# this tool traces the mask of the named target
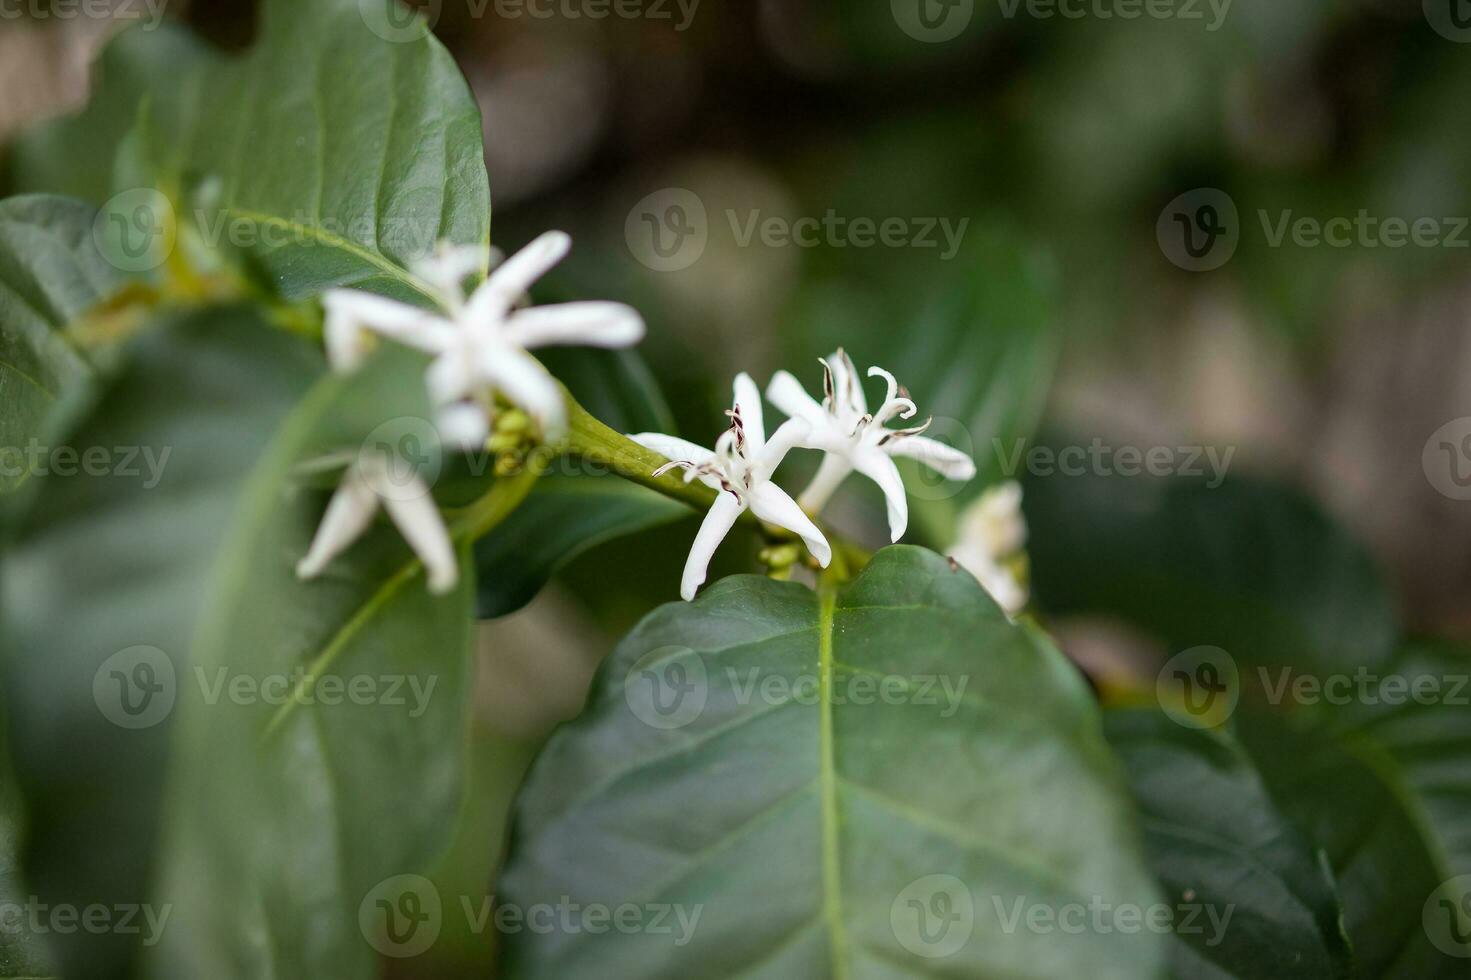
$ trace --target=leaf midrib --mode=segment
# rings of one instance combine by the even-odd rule
[[[833,626],[837,592],[832,584],[825,582],[819,593],[819,757],[822,869],[824,886],[823,913],[828,928],[832,974],[835,980],[843,980],[848,976],[847,941],[842,904],[842,880],[839,845],[839,819],[833,726],[833,699],[831,695],[834,669],[833,644]]]

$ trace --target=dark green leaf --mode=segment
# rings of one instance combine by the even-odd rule
[[[30,440],[43,434],[45,420],[57,401],[91,372],[85,360],[65,335],[66,326],[118,286],[118,272],[104,261],[92,238],[96,210],[80,202],[48,196],[29,196],[0,201],[0,493],[16,488],[35,468],[27,451]]]
[[[1315,851],[1278,812],[1245,752],[1224,731],[1188,728],[1153,710],[1112,710],[1105,715],[1107,737],[1126,768],[1143,824],[1147,857],[1171,901],[1192,910],[1175,918],[1177,942],[1171,948],[1171,973],[1181,979],[1280,976],[1334,978],[1352,976],[1352,953],[1342,932],[1342,910],[1332,877]]]
[[[1094,613],[1118,616],[1157,635],[1174,649],[1211,644],[1247,664],[1337,668],[1381,664],[1389,658],[1397,631],[1392,605],[1370,555],[1304,496],[1277,486],[1234,477],[1213,488],[1206,481],[1093,475],[1057,476],[1029,480],[1024,506],[1031,529],[1029,546],[1035,594],[1040,606],[1053,614]]]
[[[852,584],[835,593],[751,576],[724,578],[692,604],[673,603],[654,612],[622,643],[599,675],[586,714],[552,738],[519,799],[513,852],[498,895],[509,906],[637,907],[641,928],[592,932],[573,926],[507,935],[508,976],[645,976],[1010,975],[1154,977],[1163,952],[1161,937],[1148,932],[1036,930],[1012,916],[1079,903],[1149,906],[1156,896],[1139,854],[1127,803],[1090,698],[1076,673],[1038,632],[1010,624],[970,576],[920,548],[884,549]],[[659,905],[674,906],[672,935],[658,932],[650,918]]]

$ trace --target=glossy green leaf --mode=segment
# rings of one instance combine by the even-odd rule
[[[1235,477],[1213,487],[1209,480],[1057,475],[1028,481],[1024,507],[1031,529],[1029,546],[1036,602],[1051,614],[1094,613],[1118,616],[1156,635],[1176,650],[1197,645],[1217,645],[1245,664],[1341,667],[1371,666],[1388,660],[1397,632],[1393,607],[1371,555],[1306,497],[1278,486]]]
[[[19,486],[44,462],[26,450],[31,439],[40,437],[51,409],[91,371],[85,359],[64,334],[70,322],[96,304],[118,285],[119,273],[104,261],[92,238],[96,209],[75,200],[37,195],[0,201],[0,494]]]
[[[1105,714],[1105,731],[1126,770],[1142,820],[1147,858],[1171,900],[1190,910],[1176,917],[1176,941],[1171,948],[1171,974],[1181,979],[1279,976],[1335,978],[1352,976],[1352,953],[1342,932],[1342,909],[1330,871],[1275,806],[1246,752],[1224,731],[1187,728],[1154,710],[1118,710]]]
[[[308,296],[328,286],[349,284],[411,298],[423,295],[423,284],[404,268],[443,239],[468,245],[488,242],[490,204],[479,113],[461,73],[421,20],[391,21],[382,16],[394,0],[265,0],[259,40],[246,55],[228,58],[172,30],[130,30],[113,41],[102,59],[97,99],[79,116],[42,129],[21,142],[15,159],[21,189],[61,188],[99,200],[101,188],[122,192],[112,179],[121,146],[134,123],[144,117],[160,179],[215,189],[216,203],[201,204],[192,216],[207,241],[233,244],[255,254],[284,296]]]
[[[243,310],[196,315],[140,337],[127,352],[128,368],[98,391],[95,409],[64,440],[80,454],[99,449],[110,465],[102,475],[39,474],[31,507],[0,565],[5,649],[5,695],[17,776],[28,806],[26,868],[30,886],[50,904],[145,903],[159,837],[158,820],[177,695],[193,686],[188,672],[194,636],[213,567],[248,475],[276,428],[311,381],[319,361],[299,341],[265,327]],[[56,948],[66,975],[95,977],[123,976],[144,935],[76,933]]]
[[[519,801],[512,855],[498,893],[503,904],[525,911],[569,906],[572,925],[508,931],[507,976],[758,976],[1001,975],[1151,977],[1161,963],[1164,939],[1150,932],[1029,928],[1027,922],[1075,905],[1150,906],[1157,896],[1140,857],[1128,805],[1089,695],[1075,672],[1038,632],[1010,624],[970,576],[923,549],[896,547],[882,551],[853,583],[835,592],[743,575],[720,580],[692,604],[674,603],[654,612],[622,642],[596,680],[586,714],[556,734],[536,764]],[[631,926],[593,931],[579,910],[620,908]]]

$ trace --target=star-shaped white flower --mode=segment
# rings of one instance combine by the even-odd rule
[[[965,510],[961,518],[959,537],[949,556],[972,574],[1010,617],[1015,617],[1028,603],[1028,589],[1005,560],[1021,552],[1027,537],[1027,526],[1021,510],[1022,488],[1013,480],[989,489]]]
[[[440,595],[453,589],[458,581],[458,563],[451,539],[427,486],[408,463],[395,456],[364,452],[350,466],[331,500],[306,555],[297,563],[296,574],[303,580],[319,576],[333,559],[343,552],[367,530],[381,505],[425,566],[429,590]]]
[[[528,308],[522,303],[528,287],[566,256],[572,241],[562,232],[547,232],[499,265],[468,298],[463,283],[491,263],[491,250],[483,247],[445,247],[412,267],[417,276],[431,287],[444,312],[434,312],[358,290],[338,289],[325,293],[325,344],[334,369],[348,371],[358,367],[369,348],[370,332],[436,355],[426,377],[441,437],[449,444],[466,448],[482,446],[489,435],[496,393],[538,421],[544,440],[555,441],[565,432],[566,414],[560,385],[526,350],[549,345],[624,347],[637,343],[645,334],[643,319],[628,305],[610,302],[579,302]]]
[[[823,360],[825,400],[819,405],[789,372],[779,371],[767,386],[767,398],[791,418],[806,421],[811,429],[801,446],[821,450],[826,454],[816,476],[798,500],[809,513],[819,512],[839,485],[854,469],[873,480],[884,492],[892,541],[898,542],[907,529],[908,511],[905,489],[892,456],[905,456],[919,461],[948,479],[964,481],[975,476],[975,466],[969,455],[923,435],[931,421],[907,429],[889,429],[884,426],[892,418],[912,419],[917,408],[889,372],[877,367],[869,367],[868,377],[882,377],[888,385],[885,400],[876,412],[869,413],[861,379],[849,357],[840,347],[829,360]]]
[[[685,565],[681,582],[681,597],[691,601],[706,578],[710,558],[742,512],[749,508],[760,520],[796,533],[823,568],[831,561],[831,547],[822,533],[789,495],[769,479],[788,452],[808,436],[808,422],[790,418],[766,441],[759,389],[748,375],[742,372],[734,381],[734,407],[728,412],[733,424],[717,441],[713,451],[672,436],[655,433],[632,434],[630,439],[672,460],[654,472],[657,476],[676,466],[685,469],[686,482],[697,479],[720,492],[700,528]]]

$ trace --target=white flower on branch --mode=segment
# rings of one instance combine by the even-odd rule
[[[970,572],[1010,617],[1015,617],[1028,603],[1028,588],[1015,572],[1015,565],[1027,539],[1027,526],[1021,510],[1022,488],[1013,480],[990,488],[962,513],[958,540],[949,553],[956,563]]]
[[[676,437],[655,433],[632,434],[630,439],[669,458],[671,462],[654,471],[658,476],[672,468],[684,468],[686,483],[697,479],[720,492],[698,532],[684,568],[681,583],[681,597],[690,601],[706,578],[709,561],[742,512],[749,508],[758,519],[796,533],[823,568],[831,561],[831,547],[822,533],[790,496],[771,481],[772,474],[788,453],[808,436],[809,424],[801,419],[789,419],[766,440],[759,389],[748,375],[741,373],[734,381],[734,407],[728,412],[732,426],[717,441],[712,451]]]
[[[458,582],[458,563],[451,539],[428,487],[407,462],[396,456],[364,452],[349,467],[330,502],[306,555],[296,564],[296,575],[303,580],[318,577],[332,561],[367,531],[381,505],[425,567],[429,590],[439,595],[453,589]]]
[[[334,289],[324,294],[325,340],[330,363],[336,370],[351,371],[362,362],[374,334],[435,355],[426,379],[441,437],[449,444],[464,448],[482,447],[490,432],[496,394],[520,408],[537,422],[546,441],[557,441],[566,430],[566,411],[560,386],[527,350],[543,346],[580,345],[617,348],[633,345],[644,337],[645,323],[633,308],[614,302],[580,302],[534,307],[525,306],[526,290],[568,253],[572,240],[563,232],[547,232],[502,263],[467,297],[462,284],[490,263],[492,251],[483,247],[442,247],[432,256],[414,264],[413,271],[433,292],[443,308],[438,313],[358,290]]]
[[[888,383],[885,398],[878,410],[870,414],[857,370],[842,348],[824,361],[824,400],[819,405],[790,372],[779,371],[767,387],[767,398],[788,416],[809,423],[810,433],[801,443],[802,447],[822,450],[826,454],[812,482],[798,499],[809,513],[819,513],[839,485],[854,469],[876,482],[885,495],[892,542],[900,540],[908,526],[907,494],[892,456],[905,456],[919,461],[948,479],[963,481],[975,476],[975,466],[969,455],[923,435],[931,420],[909,428],[891,429],[885,426],[892,418],[911,419],[917,412],[916,406],[887,370],[870,366],[868,377],[881,377]]]

